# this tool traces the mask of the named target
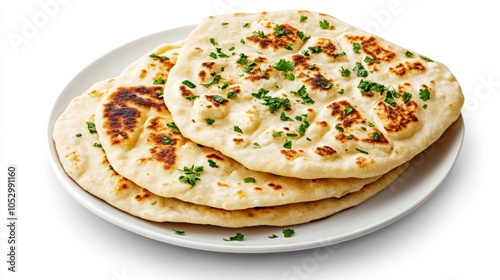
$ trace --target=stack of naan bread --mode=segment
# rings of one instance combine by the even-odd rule
[[[407,168],[409,160],[435,142],[459,116],[463,101],[460,86],[446,66],[417,53],[395,45],[324,14],[307,11],[290,10],[255,14],[236,14],[208,17],[182,42],[165,42],[134,62],[115,78],[99,82],[71,102],[55,124],[53,138],[62,164],[68,175],[84,189],[123,211],[148,220],[240,227],[267,225],[283,226],[304,223],[323,218],[363,202],[388,186]]]

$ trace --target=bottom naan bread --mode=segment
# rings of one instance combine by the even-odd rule
[[[102,97],[110,88],[115,81],[111,79],[97,83],[82,95],[74,99],[55,123],[53,137],[62,166],[70,177],[85,190],[113,206],[130,214],[147,220],[159,222],[179,222],[197,224],[205,224],[236,228],[262,225],[285,226],[304,223],[326,217],[343,210],[360,204],[388,186],[408,167],[409,163],[401,165],[358,191],[339,198],[331,198],[310,202],[296,203],[273,207],[262,207],[239,210],[224,210],[186,202],[177,199],[158,196],[139,186],[118,174],[108,162],[105,152],[100,146],[99,137],[92,127],[95,111]]]

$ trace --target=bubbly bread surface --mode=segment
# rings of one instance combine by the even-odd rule
[[[186,40],[177,60],[177,66],[172,68],[165,89],[165,102],[176,124],[184,136],[202,145],[213,148],[253,170],[302,179],[327,178],[363,178],[379,176],[409,160],[429,146],[458,118],[463,102],[463,95],[459,84],[446,66],[423,55],[399,46],[340,21],[332,16],[308,11],[290,10],[252,14],[232,14],[205,18]]]

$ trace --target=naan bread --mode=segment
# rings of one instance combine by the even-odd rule
[[[131,65],[116,79],[115,86],[103,98],[96,111],[95,122],[102,146],[106,152],[107,158],[118,173],[159,196],[175,198],[188,202],[229,210],[281,205],[341,196],[360,190],[363,186],[376,180],[381,176],[366,178],[304,180],[279,176],[250,170],[230,158],[211,148],[201,146],[181,135],[161,97],[163,86],[161,82],[169,79],[169,72],[175,63],[180,44],[166,44],[152,51],[156,57],[151,57],[147,54]],[[224,138],[223,132],[210,134],[206,137]],[[260,154],[267,161],[275,161],[274,157]],[[255,153],[261,153],[256,148]]]
[[[95,110],[99,104],[102,97],[114,83],[114,79],[98,82],[82,95],[74,99],[54,124],[53,137],[62,166],[70,177],[85,190],[115,207],[130,214],[147,220],[159,222],[177,222],[214,225],[226,227],[244,227],[262,225],[284,226],[303,223],[329,216],[344,209],[354,206],[368,199],[389,185],[398,175],[404,171],[407,165],[399,167],[355,193],[350,194],[339,199],[333,198],[312,202],[300,203],[275,207],[269,207],[230,211],[184,202],[177,199],[161,197],[154,194],[123,177],[114,170],[108,161],[103,149],[98,145],[100,141],[97,133],[91,133],[86,122],[93,123]]]
[[[236,14],[208,17],[189,35],[165,86],[165,102],[182,134],[193,141],[215,149],[253,170],[306,179],[323,178],[371,177],[381,175],[409,160],[436,141],[458,117],[464,100],[460,86],[453,75],[445,65],[356,28],[328,15],[307,11],[280,11],[254,14]]]

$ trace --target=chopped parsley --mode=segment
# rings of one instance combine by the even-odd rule
[[[333,84],[331,82],[327,82],[322,76],[319,76],[321,84],[322,84],[321,88],[325,89],[329,89],[331,88]]]
[[[223,22],[220,24],[224,26],[230,24],[227,22]]]
[[[282,29],[281,28],[279,24],[276,24],[275,27],[275,34],[277,37],[286,35],[286,31]]]
[[[287,149],[291,149],[292,147],[292,141],[288,139],[285,139],[285,141],[283,147]]]
[[[364,62],[369,63],[376,61],[375,60],[369,56],[366,56],[364,60]]]
[[[221,76],[219,75],[215,75],[213,80],[209,83],[205,84],[200,84],[206,87],[207,88],[215,84],[218,84],[221,78]]]
[[[82,135],[81,133],[78,133],[74,136],[79,137],[83,136]]]
[[[216,162],[210,159],[208,159],[209,166],[213,168],[217,168],[219,167]]]
[[[165,56],[159,56],[155,53],[151,53],[149,56],[150,58],[154,58],[162,60],[170,60],[170,58]]]
[[[285,230],[284,228],[282,232],[285,238],[288,238],[294,235],[295,233],[295,231],[294,230],[290,228],[286,228]]]
[[[394,98],[399,96],[399,94],[394,91],[387,91],[386,95],[386,99],[385,97],[384,102],[385,102],[393,107],[397,107],[398,106]]]
[[[242,129],[238,126],[234,126],[233,129],[234,131],[239,133],[243,133]]]
[[[338,58],[346,55],[346,54],[344,51],[340,53],[334,55],[333,58],[336,59]]]
[[[172,229],[174,233],[174,234],[179,235],[185,235],[185,231],[178,230],[174,229]]]
[[[360,53],[361,45],[358,43],[353,43],[353,52],[357,54]]]
[[[405,53],[405,56],[408,57],[412,57],[415,55],[413,53],[407,50]]]
[[[240,233],[236,233],[236,235],[228,238],[223,238],[224,241],[243,241],[244,239],[244,235]]]
[[[165,135],[165,136],[162,137],[162,144],[172,146],[170,145],[174,145],[176,143],[175,140],[174,140],[169,137]]]
[[[243,24],[243,27],[247,28],[248,26],[249,28],[250,24],[251,23],[247,22]]]
[[[356,66],[353,69],[354,72],[356,73],[358,77],[366,77],[368,76],[368,72],[367,71],[360,62],[356,62]]]
[[[273,239],[279,237],[275,234],[273,234],[267,237],[270,239]]]
[[[254,148],[260,149],[261,147],[261,145],[257,142],[253,142],[255,143],[252,143]]]
[[[201,97],[197,95],[184,95],[184,96],[186,99],[191,101],[195,99]]]
[[[173,122],[169,122],[168,124],[167,122],[167,127],[170,127],[172,129],[172,133],[177,134],[182,133],[179,130],[179,129],[175,123]]]
[[[303,22],[308,19],[308,17],[304,15],[301,15],[300,18],[300,22]]]
[[[160,99],[164,97],[164,91],[162,90],[156,90],[157,97]]]
[[[358,148],[354,148],[359,152],[364,154],[368,154],[368,152],[364,150]]]
[[[262,88],[261,87],[257,93],[252,93],[252,96],[256,97],[256,98],[264,100],[264,103],[261,103],[261,104],[269,107],[271,113],[272,113],[276,112],[279,108],[283,107],[285,110],[289,110],[291,107],[290,100],[287,98],[273,97],[265,95],[270,91]]]
[[[301,104],[314,104],[315,102],[309,95],[306,91],[306,88],[304,84],[300,89],[295,92],[296,91],[291,91],[292,94],[299,96],[302,100]]]
[[[293,119],[287,116],[286,116],[285,112],[281,112],[280,116],[280,120],[285,121],[293,121]]]
[[[344,77],[349,77],[351,73],[352,72],[348,69],[344,69],[346,68],[341,67],[341,76]]]
[[[303,31],[298,31],[298,34],[297,32],[299,39],[303,40],[301,41],[306,41],[312,37],[310,35],[306,36],[305,35]]]
[[[222,96],[218,95],[214,95],[214,99],[217,103],[222,104],[226,101],[225,100]]]
[[[374,132],[373,135],[373,137],[374,141],[379,142],[380,142],[381,138],[381,136],[378,132]]]
[[[420,58],[424,60],[424,61],[431,62],[435,62],[433,60],[428,57],[421,55],[420,54]]]
[[[164,84],[166,83],[166,79],[164,79],[160,77],[156,79],[153,81],[154,86],[155,85],[162,84]]]
[[[87,122],[86,121],[87,127],[89,131],[89,133],[97,133],[97,132],[96,128],[95,123],[88,121]]]
[[[420,98],[422,101],[426,101],[430,99],[430,94],[431,94],[429,90],[427,89],[420,89],[419,92]]]
[[[251,177],[246,177],[248,178],[244,178],[244,182],[247,183],[254,183],[256,182],[255,178]]]
[[[352,113],[354,110],[352,107],[346,106],[343,111],[344,115],[345,116],[346,116]]]
[[[284,59],[281,59],[273,66],[276,70],[285,72],[293,70],[295,65],[294,64],[292,61],[288,61]]]
[[[272,137],[278,137],[282,135],[283,131],[279,131],[272,133]]]
[[[206,118],[205,120],[208,125],[212,125],[215,121],[215,120],[210,118]]]
[[[261,38],[265,38],[264,32],[259,30],[260,31],[253,31],[252,34],[254,36],[259,36]]]
[[[99,143],[95,143],[94,142],[93,147],[99,148],[102,148],[102,145]]]
[[[330,25],[330,24],[326,19],[324,20],[319,22],[319,26],[323,29],[329,29]]]
[[[335,125],[335,129],[336,129],[340,132],[344,132],[344,128],[338,125]]]
[[[403,100],[405,104],[409,102],[412,96],[412,94],[411,93],[405,92],[403,95]]]
[[[238,95],[234,92],[231,91],[227,93],[226,97],[230,99],[236,98],[237,96]]]
[[[218,45],[218,44],[214,38],[209,38],[210,43],[215,46]]]
[[[190,81],[189,80],[186,80],[182,81],[182,83],[183,84],[189,87],[190,88],[196,88],[196,85]]]
[[[157,203],[156,199],[155,201],[152,202],[151,205],[156,205]]]
[[[307,48],[313,53],[322,53],[323,51],[323,49],[319,46],[314,46],[316,47],[311,46]]]
[[[188,184],[192,187],[194,187],[196,183],[197,180],[200,180],[200,172],[204,171],[204,167],[202,166],[195,166],[193,165],[189,168],[185,166],[184,166],[182,170],[179,171],[183,171],[185,175],[181,175],[178,179],[182,182]]]
[[[384,85],[371,81],[362,79],[359,83],[357,87],[360,89],[361,93],[372,92],[376,91],[380,91],[381,95],[387,89]]]
[[[239,57],[236,61],[236,63],[241,64],[246,64],[247,62],[247,57],[244,53],[240,53]]]

